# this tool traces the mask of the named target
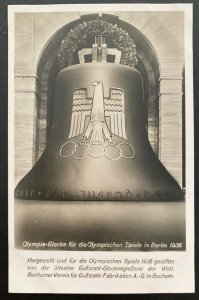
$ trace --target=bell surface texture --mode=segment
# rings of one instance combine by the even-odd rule
[[[99,200],[108,201],[112,200],[163,201],[174,201],[183,199],[183,194],[180,187],[158,159],[148,140],[144,117],[143,90],[142,76],[138,71],[132,68],[118,64],[99,62],[101,63],[87,63],[83,65],[74,65],[61,70],[57,76],[56,83],[53,121],[49,138],[46,149],[31,171],[20,181],[15,190],[15,197],[20,199],[35,200]]]

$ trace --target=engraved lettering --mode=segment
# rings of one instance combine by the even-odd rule
[[[110,192],[111,191],[107,192],[107,197],[108,199],[112,197],[112,193]]]
[[[80,196],[83,200],[85,197],[85,191],[81,191],[82,195]]]
[[[92,198],[90,199],[95,198],[96,198],[95,193],[95,191],[90,192],[89,190],[88,192],[88,198]]]
[[[122,197],[122,193],[119,191],[115,192],[115,194],[116,198],[121,199]]]
[[[66,196],[65,191],[64,189],[62,192],[62,198],[64,198],[65,200]]]
[[[50,197],[50,192],[48,191],[46,191],[45,197],[48,198]]]
[[[128,190],[127,189],[126,198],[128,199],[132,199],[132,193]]]
[[[33,190],[31,190],[30,194],[31,198],[32,198],[35,191]]]
[[[98,195],[98,197],[99,199],[103,199],[103,191],[100,191]]]

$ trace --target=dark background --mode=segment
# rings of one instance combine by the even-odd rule
[[[1,177],[0,186],[0,235],[0,248],[1,252],[0,257],[0,297],[2,300],[7,299],[50,299],[61,299],[65,298],[70,299],[76,299],[89,300],[94,298],[97,299],[119,299],[123,300],[130,299],[158,299],[162,300],[173,299],[177,300],[186,299],[199,299],[199,244],[198,240],[199,230],[199,207],[198,203],[199,185],[198,169],[199,165],[199,154],[198,150],[199,138],[198,122],[199,116],[199,72],[198,74],[199,66],[199,0],[186,1],[182,0],[168,0],[148,1],[144,0],[106,1],[87,1],[41,0],[0,0],[0,146],[0,173]],[[8,130],[7,121],[8,117],[8,82],[7,78],[8,74],[8,39],[7,10],[7,5],[25,4],[23,5],[32,4],[56,4],[79,3],[123,3],[129,3],[193,3],[193,56],[194,64],[194,100],[195,134],[195,236],[196,240],[195,244],[196,290],[196,294],[166,294],[128,295],[82,295],[38,294],[8,294],[8,208]]]

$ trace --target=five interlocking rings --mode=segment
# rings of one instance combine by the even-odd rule
[[[104,156],[108,159],[112,161],[115,161],[121,159],[119,158],[131,159],[135,157],[135,151],[133,147],[133,146],[128,143],[124,143],[124,142],[117,145],[118,144],[111,144],[105,145],[102,143],[97,144],[91,143],[90,144],[82,143],[76,144],[76,143],[72,141],[67,141],[69,142],[64,143],[60,149],[60,156],[64,158],[67,158],[72,156],[74,159],[80,160],[84,159],[88,156],[90,156],[96,158],[102,157]],[[131,155],[123,155],[122,148],[126,146],[130,147]],[[64,148],[68,146],[72,146],[72,148],[69,154],[63,154],[64,150]],[[81,147],[83,147],[84,151],[81,151],[84,153],[83,156],[78,156],[77,154]],[[110,153],[109,152],[110,150],[115,151],[113,150],[117,149],[115,157]],[[99,151],[100,148],[100,152],[96,153],[93,150],[94,146],[95,148],[97,146]]]

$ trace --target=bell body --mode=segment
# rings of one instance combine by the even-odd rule
[[[181,200],[183,196],[179,185],[167,171],[154,153],[148,140],[144,119],[143,94],[143,88],[142,77],[138,71],[129,67],[110,63],[89,63],[82,65],[75,65],[64,69],[57,75],[53,121],[49,140],[45,151],[30,172],[20,181],[15,190],[15,197],[22,199],[65,200],[117,200],[172,201]]]

